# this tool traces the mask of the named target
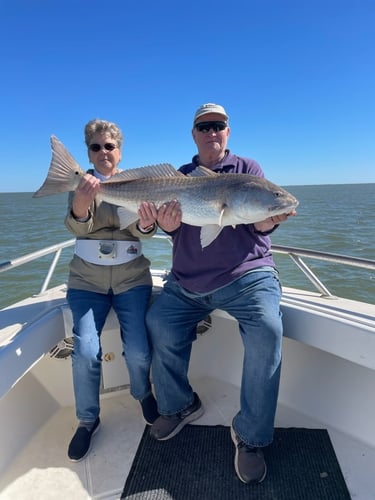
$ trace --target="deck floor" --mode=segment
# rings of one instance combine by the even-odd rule
[[[68,443],[76,428],[76,422],[73,408],[64,408],[58,411],[32,439],[0,480],[0,500],[54,500],[119,499],[136,450],[144,429],[144,423],[141,417],[139,405],[126,390],[102,399],[101,422],[101,429],[95,436],[90,454],[85,460],[77,463],[70,462],[66,454]],[[375,450],[367,448],[362,444],[329,430],[333,442],[346,480],[353,499],[358,500],[375,500],[375,477],[373,468],[375,461]],[[199,388],[199,393],[205,408],[205,413],[196,424],[230,425],[232,418],[238,407],[239,390],[228,384],[218,384],[216,380],[206,379],[193,383],[194,388]],[[300,426],[311,427],[323,427],[279,406],[277,416],[276,425],[280,427]]]

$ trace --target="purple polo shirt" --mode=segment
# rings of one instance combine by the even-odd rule
[[[173,241],[173,258],[172,273],[181,286],[191,291],[201,293],[207,293],[223,286],[237,279],[245,273],[261,266],[275,266],[270,250],[271,241],[268,235],[274,230],[264,233],[257,232],[252,224],[238,224],[235,229],[230,226],[225,227],[214,241],[202,250],[200,242],[200,227],[190,225],[182,223],[180,227],[171,234]],[[251,159],[239,157],[233,154],[228,150],[224,159],[216,166],[212,170],[219,173],[247,173],[264,178],[264,174],[258,163]],[[179,170],[186,175],[199,165],[198,156],[194,156],[191,163],[182,166]]]

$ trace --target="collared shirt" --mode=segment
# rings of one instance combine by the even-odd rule
[[[218,237],[209,245],[202,250],[200,242],[200,227],[193,226],[184,223],[171,234],[173,241],[173,258],[172,273],[181,286],[193,292],[206,293],[226,285],[237,279],[248,271],[264,266],[276,267],[270,250],[271,241],[268,235],[271,231],[264,233],[257,232],[253,224],[240,224],[234,228],[230,226],[224,227]],[[258,163],[252,159],[236,156],[227,149],[226,156],[212,170],[218,173],[244,173],[264,177],[264,173]],[[178,170],[187,175],[199,165],[199,159],[197,155],[192,158],[192,163],[185,164]]]

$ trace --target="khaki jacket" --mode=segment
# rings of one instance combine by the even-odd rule
[[[128,263],[110,266],[99,265],[87,262],[75,254],[70,264],[70,271],[67,287],[101,293],[107,293],[112,290],[115,295],[140,285],[153,285],[150,270],[150,262],[143,254]],[[156,229],[145,235],[138,230],[135,223],[120,231],[116,206],[105,202],[95,201],[90,208],[90,219],[86,222],[79,222],[72,216],[71,207],[74,192],[69,194],[68,212],[65,219],[65,226],[79,239],[85,239],[135,241],[151,237],[155,234]]]

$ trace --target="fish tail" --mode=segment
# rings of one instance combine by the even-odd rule
[[[65,192],[74,191],[78,185],[80,180],[84,173],[75,160],[65,147],[55,136],[51,136],[51,141],[52,157],[47,177],[42,185],[33,195],[33,197],[42,197]]]

